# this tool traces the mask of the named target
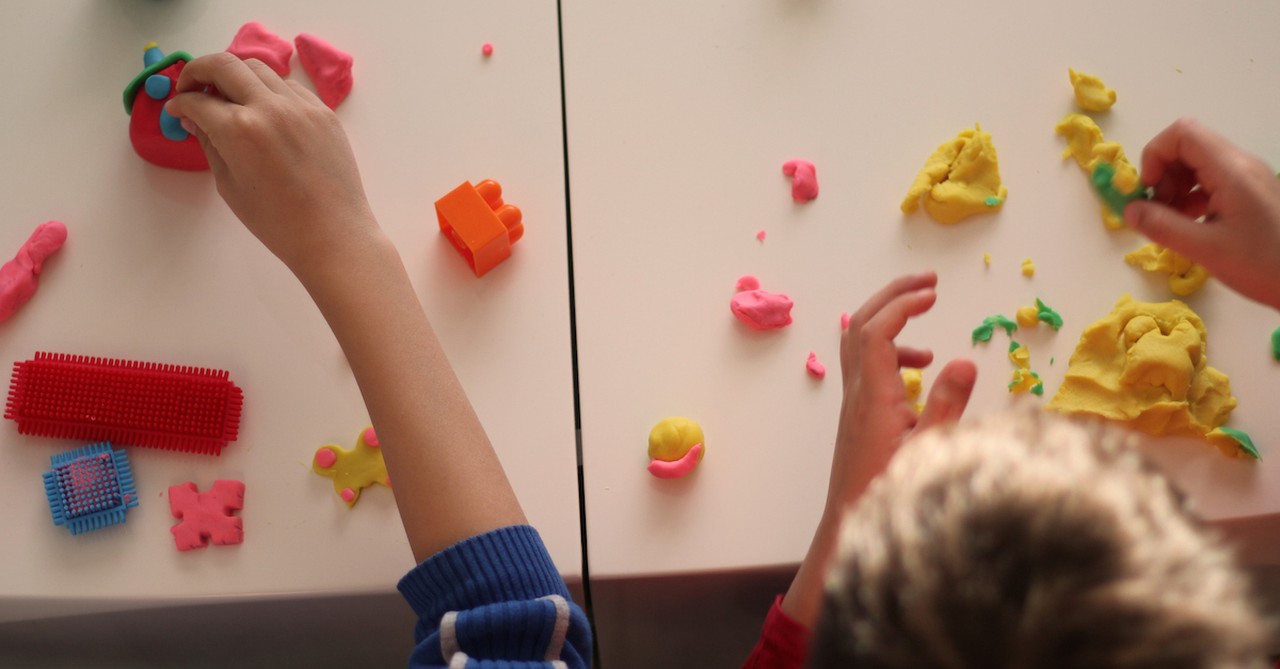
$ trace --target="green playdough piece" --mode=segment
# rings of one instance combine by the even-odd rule
[[[1032,387],[1030,391],[1031,393],[1042,397],[1044,393],[1043,383],[1041,382]]]
[[[1021,344],[1015,341],[1011,340],[1008,351],[1011,354],[1018,349],[1021,348]]]
[[[984,199],[984,205],[991,207],[995,207],[1001,204],[1002,200],[996,196],[989,196]]]
[[[1099,197],[1115,215],[1122,217],[1125,206],[1130,202],[1137,199],[1144,199],[1148,197],[1146,189],[1140,188],[1131,193],[1121,193],[1112,183],[1116,171],[1114,165],[1105,161],[1099,161],[1091,173],[1091,184]]]
[[[1271,345],[1273,358],[1280,362],[1280,326],[1271,334]]]
[[[1017,323],[999,314],[996,314],[985,318],[980,326],[973,330],[971,336],[973,344],[990,341],[994,333],[994,327],[1002,327],[1008,335],[1012,335],[1017,329]]]
[[[1219,428],[1223,432],[1230,436],[1238,442],[1240,449],[1253,458],[1261,461],[1260,455],[1248,434],[1242,431],[1224,426]]]
[[[1063,324],[1063,320],[1059,313],[1046,305],[1037,297],[1035,301],[1037,309],[1037,319],[1051,326],[1056,331],[1060,329]]]
[[[146,68],[130,82],[123,93],[123,101],[126,112],[131,115],[133,103],[138,91],[144,84],[148,77],[168,67],[178,61],[188,62],[193,59],[189,54],[183,51],[175,51],[164,56],[161,60]]]

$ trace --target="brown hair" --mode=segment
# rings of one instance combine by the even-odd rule
[[[1263,666],[1266,627],[1247,595],[1247,582],[1228,551],[1189,513],[1185,497],[1143,460],[1126,435],[1114,429],[1077,423],[1032,408],[997,414],[973,425],[926,433],[905,446],[844,521],[837,558],[828,577],[826,599],[811,655],[812,667],[992,669],[1007,668],[1239,668]]]

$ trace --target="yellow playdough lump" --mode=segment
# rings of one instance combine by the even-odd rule
[[[1098,77],[1069,69],[1069,75],[1077,104],[1082,109],[1088,111],[1101,112],[1109,110],[1116,103],[1116,94],[1114,90],[1108,89]]]
[[[1021,264],[1021,273],[1028,278],[1034,276],[1036,269],[1035,263],[1033,262],[1031,258],[1025,258]]]
[[[1039,325],[1038,312],[1036,306],[1024,306],[1017,309],[1015,319],[1019,326],[1025,328],[1033,328]]]
[[[1140,186],[1138,171],[1129,161],[1119,143],[1105,141],[1101,130],[1090,117],[1077,113],[1070,113],[1055,126],[1055,133],[1066,138],[1067,146],[1062,157],[1072,157],[1089,177],[1100,160],[1113,164],[1116,172],[1111,182],[1121,193],[1131,193]],[[1121,229],[1125,227],[1123,219],[1112,212],[1107,205],[1101,204],[1100,208],[1104,224],[1111,229]]]
[[[695,421],[686,417],[668,417],[658,422],[651,430],[648,441],[648,455],[650,459],[673,462],[681,459],[696,444],[703,444],[703,450],[697,454],[699,463],[705,453],[705,442],[703,430]]]
[[[922,392],[922,370],[918,369],[909,368],[901,370],[901,375],[908,404],[911,404],[916,413],[921,413],[923,409],[923,403],[919,402],[918,400]]]
[[[939,146],[926,162],[916,177],[900,207],[904,215],[916,212],[923,196],[925,211],[940,223],[954,224],[972,215],[1000,210],[1007,197],[1007,190],[1000,180],[997,155],[990,136],[976,125],[974,129],[963,130],[953,139]]]
[[[1125,293],[1110,314],[1086,328],[1072,356],[1063,383],[1047,406],[1066,414],[1088,414],[1112,420],[1153,435],[1186,435],[1218,440],[1210,434],[1225,422],[1237,404],[1226,375],[1207,364],[1207,334],[1202,321],[1186,304],[1176,300],[1158,303],[1138,302]]]
[[[1176,252],[1153,242],[1145,245],[1125,255],[1125,260],[1129,263],[1149,272],[1161,272],[1169,274],[1168,286],[1175,295],[1186,297],[1198,291],[1210,275],[1203,266]]]

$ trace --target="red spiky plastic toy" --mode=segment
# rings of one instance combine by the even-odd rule
[[[15,362],[4,418],[17,421],[19,433],[52,437],[117,443],[212,455],[218,455],[227,442],[236,440],[243,401],[242,390],[230,381],[226,371],[161,364],[38,352],[32,360]]]

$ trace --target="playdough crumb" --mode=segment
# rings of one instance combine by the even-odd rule
[[[1077,104],[1082,110],[1100,112],[1108,111],[1114,104],[1116,100],[1116,94],[1114,90],[1108,89],[1098,77],[1069,69],[1069,76]]]
[[[1261,460],[1260,454],[1248,433],[1225,426],[1221,426],[1208,434],[1209,441],[1219,448],[1224,455],[1235,457],[1249,457],[1257,460]]]
[[[1021,264],[1021,272],[1023,276],[1030,277],[1034,276],[1036,269],[1036,267],[1031,258],[1025,258]]]
[[[818,194],[818,183],[816,177],[816,170],[812,162],[800,159],[793,159],[785,162],[782,167],[783,173],[792,179],[792,199],[798,203],[806,203],[816,198]]]
[[[1207,333],[1202,321],[1187,305],[1176,300],[1157,303],[1138,302],[1125,293],[1109,315],[1086,327],[1071,357],[1064,381],[1048,406],[1065,414],[1099,416],[1154,435],[1188,435],[1208,439],[1210,432],[1224,424],[1237,404],[1226,375],[1207,364]]]
[[[996,314],[985,318],[980,326],[974,329],[971,335],[972,343],[985,342],[990,341],[997,326],[1004,329],[1008,335],[1012,335],[1017,329],[1017,323],[1000,314]]]
[[[663,419],[652,428],[649,437],[648,455],[651,461],[647,470],[654,476],[660,478],[677,478],[688,474],[699,464],[705,453],[704,435],[700,426],[690,418],[676,416]]]
[[[1025,328],[1035,328],[1039,323],[1037,316],[1037,309],[1033,306],[1023,306],[1018,309],[1015,315],[1015,319],[1019,326]]]
[[[899,208],[906,215],[918,210],[923,197],[925,211],[939,223],[954,224],[972,215],[1000,210],[1007,199],[1007,189],[1002,183],[999,172],[997,155],[990,135],[976,125],[974,129],[963,130],[953,139],[939,146],[920,170]]]
[[[487,42],[482,45],[481,49],[482,53],[486,58],[492,55],[494,51],[494,48],[492,43]]]
[[[989,252],[984,252],[983,257],[983,261],[985,266],[990,266],[992,261],[991,256]]]
[[[852,316],[846,312],[842,312],[840,318],[841,330],[847,330]],[[1278,360],[1280,360],[1280,352],[1277,352],[1276,355]],[[1276,341],[1275,336],[1272,341]],[[1277,332],[1280,332],[1279,328]],[[1276,345],[1280,347],[1280,344]],[[1276,350],[1280,351],[1280,349]]]
[[[766,238],[766,231],[762,229],[756,233],[756,237],[759,242],[763,243]]]
[[[902,369],[900,373],[903,382],[906,401],[911,405],[917,414],[923,412],[923,403],[918,401],[922,391],[922,370],[911,368],[906,369]]]
[[[784,294],[771,292],[759,289],[759,283],[754,276],[747,275],[738,280],[738,291],[731,300],[731,311],[738,319],[749,327],[756,330],[769,330],[778,329],[789,325],[792,321],[790,313],[794,303]]]
[[[816,379],[820,379],[824,378],[826,372],[825,367],[817,358],[816,353],[810,352],[807,359],[806,368],[809,374]]]
[[[1183,297],[1193,294],[1200,289],[1209,277],[1207,270],[1201,265],[1174,251],[1151,242],[1125,255],[1126,262],[1149,272],[1160,272],[1169,274],[1168,285],[1173,294]]]

